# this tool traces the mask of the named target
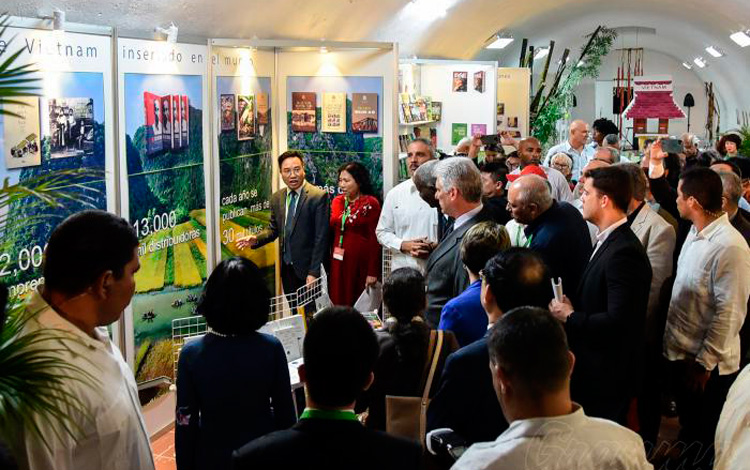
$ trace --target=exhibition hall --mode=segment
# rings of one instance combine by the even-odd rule
[[[750,461],[750,105],[750,4],[745,0],[530,0],[384,0],[127,2],[11,0],[0,6],[0,462],[0,469],[366,469],[745,469]]]

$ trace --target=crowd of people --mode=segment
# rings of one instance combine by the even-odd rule
[[[178,469],[346,468],[448,468],[463,469],[650,468],[657,456],[666,468],[744,468],[749,460],[750,329],[745,322],[750,296],[750,160],[738,155],[737,136],[721,138],[716,150],[702,150],[695,136],[685,134],[680,154],[664,152],[661,140],[647,142],[639,163],[621,161],[618,129],[610,120],[595,120],[590,144],[588,123],[573,121],[567,140],[551,148],[544,159],[538,139],[503,140],[514,152],[493,145],[479,164],[480,136],[473,136],[459,155],[437,160],[431,141],[417,138],[408,145],[408,179],[389,190],[381,204],[365,167],[356,162],[345,163],[338,171],[340,193],[329,206],[326,193],[305,181],[304,155],[290,150],[279,157],[280,174],[286,185],[271,197],[272,218],[266,231],[242,239],[237,245],[257,247],[278,239],[283,290],[291,293],[315,281],[326,269],[333,306],[308,315],[300,377],[306,391],[304,412],[296,416],[284,350],[278,340],[257,330],[267,322],[270,294],[256,265],[240,257],[223,261],[212,271],[196,309],[206,318],[208,334],[182,347],[178,363],[175,443]],[[102,211],[85,211],[69,218],[54,231],[45,254],[45,286],[31,297],[27,309],[36,315],[32,328],[62,328],[78,340],[64,356],[85,368],[95,365],[102,389],[93,393],[83,382],[71,384],[71,393],[81,396],[94,420],[79,412],[85,440],[73,442],[59,429],[48,430],[63,441],[52,446],[21,435],[25,468],[154,468],[132,373],[100,327],[116,321],[134,293],[134,273],[138,270],[137,239],[127,221]],[[352,306],[363,291],[381,282],[387,319],[378,332]],[[663,413],[679,415],[679,444],[664,450],[656,447]],[[412,419],[417,437],[401,433],[396,420]],[[390,267],[382,280],[381,249],[390,251]],[[420,412],[405,412],[403,397],[413,397]]]

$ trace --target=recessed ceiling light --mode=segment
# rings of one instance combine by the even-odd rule
[[[515,40],[511,37],[501,37],[498,35],[493,42],[486,46],[485,49],[503,49],[513,42]]]
[[[716,58],[720,58],[720,57],[724,56],[724,53],[718,49],[713,46],[708,46],[705,50],[711,55]]]
[[[737,44],[742,47],[750,46],[750,36],[744,31],[740,31],[730,35],[730,38]]]
[[[706,63],[704,59],[700,57],[696,57],[693,61],[697,67],[698,66],[700,68],[705,68],[707,64]]]
[[[685,62],[682,62],[682,66],[689,70],[693,69],[692,68],[692,67],[689,63]]]
[[[549,48],[541,48],[539,49],[538,49],[534,56],[534,60],[538,60],[543,58],[547,56],[549,53]]]

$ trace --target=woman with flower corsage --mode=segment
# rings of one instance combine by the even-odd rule
[[[375,230],[381,211],[380,203],[374,195],[368,171],[363,165],[357,162],[349,162],[340,167],[338,171],[338,183],[341,194],[334,198],[332,202],[330,222],[333,235],[333,244],[329,283],[329,294],[333,304],[352,306],[366,288],[376,283],[380,274],[380,246],[376,239]]]

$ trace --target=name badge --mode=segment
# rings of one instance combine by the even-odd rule
[[[333,254],[333,258],[336,260],[343,261],[345,251],[343,247],[334,247]]]

